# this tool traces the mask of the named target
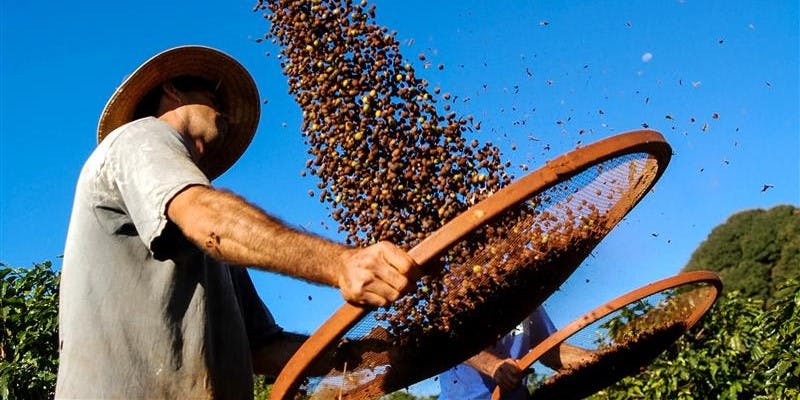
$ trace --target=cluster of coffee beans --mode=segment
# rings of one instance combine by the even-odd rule
[[[495,191],[510,181],[500,157],[499,149],[491,143],[467,139],[464,134],[479,130],[479,124],[470,117],[459,117],[446,106],[437,107],[439,94],[446,100],[451,96],[435,88],[431,94],[428,81],[416,76],[413,66],[402,58],[395,34],[375,23],[375,5],[368,7],[365,0],[358,3],[348,0],[260,0],[256,7],[272,23],[268,37],[281,46],[281,63],[292,93],[303,110],[303,130],[311,157],[305,167],[318,178],[319,200],[331,206],[331,215],[346,233],[348,244],[363,245],[385,239],[409,249],[468,207],[471,202]]]
[[[271,23],[268,37],[281,46],[281,61],[291,92],[303,110],[303,131],[311,156],[305,167],[319,178],[319,200],[332,206],[331,214],[352,244],[361,245],[384,239],[410,248],[475,202],[511,182],[496,146],[464,137],[480,127],[470,118],[460,118],[447,107],[437,108],[439,89],[429,90],[427,80],[417,77],[413,67],[402,58],[395,34],[375,23],[375,6],[343,0],[261,0],[257,7]],[[408,343],[433,332],[466,333],[458,328],[469,320],[492,319],[474,313],[488,310],[481,306],[496,300],[498,293],[508,293],[508,288],[526,288],[532,272],[544,270],[561,260],[565,249],[575,252],[582,243],[593,244],[600,230],[591,224],[601,219],[600,212],[584,201],[574,215],[571,207],[557,215],[539,211],[532,204],[550,201],[539,197],[471,235],[449,251],[411,293],[374,317],[387,323],[394,343]],[[565,198],[567,189],[554,188],[552,195]],[[555,287],[562,280],[553,278]],[[441,94],[446,101],[451,95]]]
[[[465,327],[480,320],[487,324],[505,318],[500,315],[505,311],[518,309],[520,300],[526,304],[534,300],[535,293],[548,293],[556,289],[571,271],[565,258],[577,254],[587,254],[607,230],[603,213],[591,203],[579,206],[580,210],[573,211],[572,207],[566,207],[558,213],[537,210],[529,206],[538,202],[534,200],[508,212],[502,218],[468,237],[441,260],[444,265],[443,274],[423,276],[414,295],[404,297],[397,301],[389,312],[377,313],[376,318],[387,321],[396,340],[401,344],[426,347],[418,340],[435,336],[451,336],[465,333]],[[523,297],[515,296],[519,291]]]

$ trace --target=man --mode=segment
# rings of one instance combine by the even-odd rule
[[[514,330],[501,338],[498,342],[462,363],[442,373],[438,376],[441,392],[438,400],[488,400],[497,386],[499,386],[504,400],[523,400],[529,398],[524,372],[519,369],[516,360],[521,358],[532,348],[556,331],[552,322],[542,307],[539,307]],[[543,355],[540,361],[547,366],[555,370],[578,364],[592,355],[589,351],[563,342],[559,347]]]
[[[361,249],[350,248],[292,229],[232,193],[212,187],[210,182],[234,164],[252,140],[258,120],[260,103],[255,83],[245,68],[225,53],[202,46],[185,46],[164,51],[144,63],[123,82],[106,105],[98,125],[98,145],[82,169],[77,186],[63,262],[60,301],[60,360],[56,398],[251,398],[253,393],[252,372],[276,375],[304,338],[281,330],[259,298],[243,265],[272,271],[339,288],[345,300],[358,305],[383,306],[393,301],[410,285],[406,275],[415,265],[404,251],[386,242]]]

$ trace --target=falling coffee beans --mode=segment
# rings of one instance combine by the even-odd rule
[[[511,180],[503,169],[498,147],[489,142],[473,147],[463,135],[469,129],[476,129],[472,119],[459,117],[453,112],[442,115],[425,79],[416,76],[414,68],[401,55],[395,33],[374,23],[375,7],[363,2],[318,0],[306,1],[261,0],[256,6],[271,23],[269,37],[282,48],[281,64],[289,83],[289,90],[303,110],[303,133],[309,149],[308,171],[319,178],[319,200],[331,206],[331,216],[346,233],[348,244],[364,245],[385,239],[409,249],[468,207],[471,202],[495,191]]]

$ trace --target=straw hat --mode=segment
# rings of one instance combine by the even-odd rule
[[[233,165],[245,151],[254,136],[260,115],[260,104],[259,95],[254,80],[244,67],[229,55],[212,48],[200,46],[181,46],[164,51],[147,60],[125,79],[108,101],[97,125],[98,144],[113,130],[133,120],[137,106],[144,96],[154,88],[173,78],[184,75],[195,76],[214,82],[220,82],[216,96],[223,106],[228,119],[228,131],[221,146],[217,146],[215,151],[206,155],[200,166],[210,179],[216,178]]]

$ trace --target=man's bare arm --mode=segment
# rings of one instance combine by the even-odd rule
[[[594,352],[562,341],[558,346],[551,349],[540,357],[540,361],[546,366],[554,370],[559,370],[573,368],[581,364],[591,361],[595,356]]]
[[[503,392],[510,392],[520,385],[523,375],[521,371],[514,360],[510,358],[502,359],[487,348],[476,355],[465,361],[466,364],[474,368],[482,374],[491,378],[498,384]]]
[[[250,266],[301,278],[314,282],[339,287],[345,300],[356,304],[383,306],[397,299],[410,283],[405,276],[414,265],[414,261],[404,252],[392,244],[381,242],[366,248],[349,248],[310,234],[298,232],[233,193],[204,186],[191,186],[177,194],[170,202],[167,208],[167,216],[180,228],[184,235],[212,256],[227,263]]]

